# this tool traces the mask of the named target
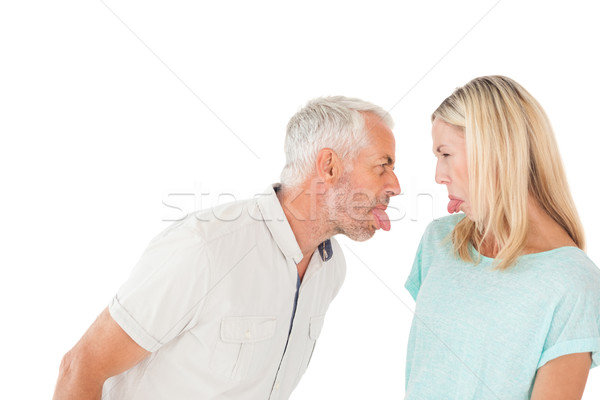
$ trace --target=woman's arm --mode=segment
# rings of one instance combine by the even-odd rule
[[[538,369],[534,384],[531,400],[581,400],[587,379],[592,360],[591,353],[577,353],[565,355],[554,359],[548,362]]]

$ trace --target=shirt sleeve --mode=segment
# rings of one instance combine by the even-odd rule
[[[128,279],[121,287],[109,305],[109,312],[113,318],[135,342],[148,351],[155,351],[191,326],[198,315],[205,297],[209,293],[210,279],[209,257],[203,241],[190,229],[179,226],[166,231],[153,240],[143,254]]]
[[[405,283],[405,287],[411,295],[415,301],[428,269],[430,260],[429,261],[430,255],[427,249],[431,247],[427,245],[429,238],[429,233],[433,223],[431,223],[425,231],[420,241],[413,263],[412,268]]]
[[[592,368],[600,364],[600,284],[598,279],[592,279],[583,286],[577,290],[573,290],[563,295],[554,310],[541,357],[537,367],[539,368],[551,360],[564,355],[576,353],[592,352]]]

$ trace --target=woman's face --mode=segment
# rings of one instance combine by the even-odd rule
[[[443,184],[447,186],[450,201],[447,208],[449,213],[454,213],[461,211],[465,213],[467,217],[473,220],[469,199],[468,171],[467,166],[467,151],[464,131],[460,128],[456,127],[436,118],[433,122],[432,132],[433,142],[433,151],[437,159],[435,179],[438,184]]]

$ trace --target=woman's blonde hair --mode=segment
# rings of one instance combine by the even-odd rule
[[[474,262],[472,248],[480,249],[485,238],[495,238],[498,248],[496,268],[505,269],[513,265],[525,248],[528,229],[527,205],[529,196],[536,200],[546,213],[556,221],[569,235],[579,248],[584,249],[585,245],[583,229],[571,196],[553,131],[547,116],[540,104],[520,85],[511,79],[501,76],[487,76],[477,78],[459,88],[440,105],[432,116],[432,121],[437,118],[464,130],[467,148],[470,201],[474,219],[464,218],[457,224],[452,233],[452,240],[455,251],[462,260]]]

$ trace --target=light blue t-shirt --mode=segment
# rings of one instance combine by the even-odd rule
[[[554,358],[571,353],[592,352],[592,368],[600,363],[600,271],[582,250],[574,247],[564,247],[545,252],[521,256],[515,265],[504,271],[493,270],[493,259],[482,256],[479,264],[469,264],[454,256],[450,233],[465,214],[458,214],[442,218],[429,224],[421,241],[412,269],[405,286],[417,303],[409,339],[406,364],[406,399],[446,399],[505,399],[516,400],[529,398],[537,369]]]

